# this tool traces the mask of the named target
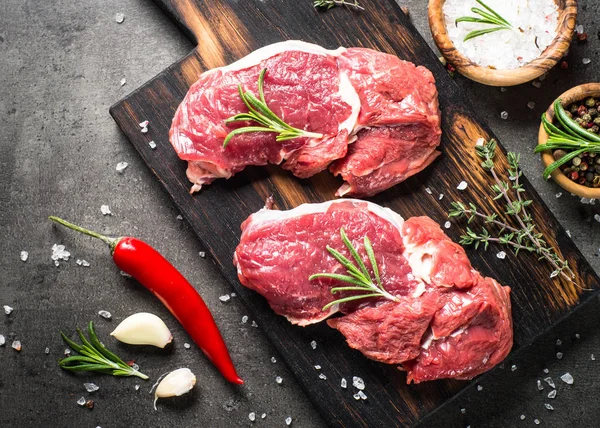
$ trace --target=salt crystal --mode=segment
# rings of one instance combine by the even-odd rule
[[[540,88],[542,86],[541,82],[537,81],[539,80],[534,80],[532,83],[533,86],[537,88]]]
[[[568,372],[561,376],[561,380],[566,383],[570,385],[574,383],[574,380],[572,376],[569,372]]]
[[[229,294],[226,294],[221,296],[220,295],[219,300],[224,303],[225,303],[229,301],[230,301],[231,297],[230,298]]]
[[[591,59],[586,57],[587,58],[583,58],[582,61],[583,64],[586,65],[590,63],[591,63]]]
[[[365,393],[362,390],[358,392],[359,399],[360,397],[362,400],[366,400],[368,398]]]
[[[112,316],[111,313],[105,310],[100,310],[97,314],[103,318],[107,319],[111,319]]]
[[[108,205],[102,205],[100,209],[102,214],[106,216],[107,215],[112,215],[112,213]]]
[[[120,81],[120,86],[124,86],[126,83],[126,79],[124,78],[123,77]]]
[[[508,119],[508,112],[506,111],[502,111],[500,115],[501,119],[505,120]]]
[[[96,384],[92,383],[84,383],[84,386],[87,392],[91,393],[96,391],[100,389],[99,388]]]
[[[127,162],[119,162],[116,166],[116,171],[119,173],[123,173],[124,171],[129,165]]]
[[[557,352],[556,354],[556,358],[560,360],[561,359],[563,358],[563,353],[561,352]]]
[[[181,221],[182,219],[183,221],[183,217],[182,215],[178,215],[177,214],[176,219]]]
[[[360,390],[364,390],[365,386],[364,380],[362,378],[355,376],[353,378],[353,386],[358,389]]]
[[[544,405],[546,408],[547,409],[552,411],[554,410],[553,406],[548,403],[545,403]]]
[[[245,324],[246,323],[247,323],[249,318],[247,318],[249,317],[245,315],[241,318],[241,322]]]
[[[477,391],[482,391],[483,389],[484,388],[480,385],[477,385]]]
[[[254,321],[252,321],[251,324],[251,326],[257,328],[258,326],[258,324]]]
[[[282,384],[282,377],[278,376],[276,376],[275,381],[278,384]]]
[[[206,257],[206,253],[204,251],[200,251],[199,254],[199,255],[201,258],[205,258]]]
[[[5,336],[1,334],[0,335],[0,346],[4,346],[6,342]]]
[[[286,425],[289,426],[292,424],[292,418],[288,416],[285,420]]]
[[[476,142],[476,146],[484,146],[485,142],[485,139],[483,137],[479,137]]]
[[[138,384],[136,384],[134,388],[135,388],[136,392],[137,391],[139,390],[141,386]]]
[[[547,377],[543,379],[551,388],[555,388],[555,384],[551,377]]]
[[[115,15],[115,19],[118,24],[119,22],[119,24],[124,22],[124,19],[125,17],[123,13],[118,13]]]
[[[462,414],[466,414],[466,409],[465,408],[461,408],[460,411]]]
[[[507,89],[506,87],[502,87],[501,86],[500,91],[504,93],[505,91],[506,93]]]
[[[148,129],[149,128],[145,127],[141,129],[141,133],[142,133],[144,134],[148,132]]]
[[[557,192],[559,193],[556,193],[555,197],[558,198],[560,198],[562,196],[562,192]]]
[[[322,372],[320,375],[319,373],[319,378],[323,380],[326,380],[327,379],[326,374],[325,376]]]
[[[444,225],[445,228],[448,229],[451,227],[451,223],[450,221],[446,221]]]
[[[465,181],[461,181],[457,187],[458,190],[464,190],[468,187],[468,183]]]
[[[521,420],[524,420],[526,417],[523,413],[520,417]]]
[[[595,361],[595,357],[594,354],[591,354],[591,357],[590,357],[592,361]]]
[[[556,340],[556,345],[559,346],[563,345],[562,344],[562,341],[559,339]]]
[[[7,305],[3,305],[4,311],[6,315],[10,315],[14,309],[11,307]]]
[[[21,351],[22,346],[20,341],[16,340],[12,342],[12,348],[16,350],[17,351]]]
[[[356,400],[360,400],[361,396],[360,398],[360,395],[357,393],[353,395],[353,398]]]
[[[553,399],[556,397],[557,393],[558,392],[554,389],[555,390],[550,391],[548,395],[548,398]]]
[[[85,267],[89,267],[90,265],[90,263],[83,259],[81,261],[81,266]]]
[[[230,293],[230,297],[233,297],[231,298],[236,297],[236,293],[234,292],[232,293]]]
[[[576,27],[575,31],[580,34],[584,32],[584,29],[583,25],[579,24]]]
[[[542,384],[541,380],[538,379],[537,382],[537,387],[539,391],[543,390],[544,388]]]
[[[192,346],[188,343],[184,343],[184,345],[183,345],[185,349],[190,349],[191,347]]]
[[[572,236],[570,230],[566,230],[565,232],[567,235],[567,236],[571,238]]]
[[[321,368],[321,366],[320,365],[316,365],[313,367],[317,370],[320,370]]]
[[[432,194],[432,190],[428,187],[425,188],[426,194],[427,192],[430,196]]]
[[[71,350],[68,348],[66,348],[63,352],[63,353],[65,356],[66,357],[70,356],[71,354]]]
[[[56,266],[58,266],[58,261],[61,260],[68,261],[68,260],[70,256],[70,252],[66,250],[64,245],[53,244],[52,248],[52,252],[51,259],[54,261]]]
[[[580,200],[581,203],[584,204],[588,204],[590,203],[591,199],[586,197],[582,197]]]
[[[275,364],[277,361],[275,357],[271,357],[271,363]]]
[[[83,397],[82,397],[77,400],[77,404],[81,406],[84,406],[86,402],[86,399]]]
[[[140,368],[138,364],[134,363],[132,365],[131,363],[131,368],[136,371],[139,371]]]
[[[47,356],[50,352],[50,351],[49,347],[46,347],[44,351]]]
[[[120,275],[127,278],[131,278],[131,275],[123,271],[120,271]]]
[[[505,259],[506,257],[506,253],[503,251],[501,251],[497,253],[496,256],[499,259]]]
[[[599,222],[600,222],[600,216],[599,214],[595,214],[594,217],[595,220]]]
[[[261,418],[261,419],[265,419],[267,415],[266,413],[262,413]]]
[[[347,387],[347,382],[345,378],[342,378],[341,381],[341,385],[340,383],[341,388],[342,388],[346,389]]]
[[[549,372],[549,369],[545,368],[544,370],[543,368],[543,372],[546,374],[550,373]]]
[[[539,423],[541,422],[537,419],[534,419],[534,423],[537,425],[541,424]]]
[[[154,141],[150,141],[148,144],[149,146],[152,150],[156,149],[157,146],[155,142]]]
[[[29,255],[27,251],[21,251],[20,255],[20,259],[24,262],[26,262],[28,258]]]
[[[511,367],[511,371],[515,371],[517,370],[517,366],[513,364]]]
[[[251,422],[254,422],[256,420],[256,416],[255,412],[250,412],[252,413],[249,413],[248,417]]]
[[[142,128],[144,128],[148,126],[149,125],[149,121],[147,120],[144,121],[139,123],[139,127]]]
[[[444,194],[439,194],[438,200],[442,200],[444,198]]]
[[[580,339],[581,338],[580,334],[576,333],[575,336],[576,339]]]
[[[527,103],[527,107],[532,110],[535,108],[535,102],[530,101],[530,102]]]
[[[313,350],[317,348],[317,342],[314,340],[310,342],[310,345]]]

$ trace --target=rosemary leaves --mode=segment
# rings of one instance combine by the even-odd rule
[[[336,6],[344,6],[354,8],[360,10],[364,10],[364,8],[359,4],[358,0],[314,0],[313,5],[316,8],[323,8],[330,9]]]
[[[267,69],[263,69],[260,73],[258,81],[258,89],[259,99],[249,91],[244,92],[242,85],[238,85],[238,89],[240,97],[248,109],[248,113],[240,113],[225,120],[226,124],[242,121],[243,122],[249,121],[256,122],[262,126],[249,126],[238,128],[230,132],[224,139],[223,146],[225,148],[233,137],[240,134],[251,132],[272,132],[277,133],[276,141],[284,141],[300,137],[318,138],[322,138],[323,134],[310,132],[293,127],[287,124],[272,111],[267,105],[263,92],[264,80]]]
[[[541,233],[537,232],[533,219],[527,208],[533,201],[524,198],[525,189],[518,179],[523,175],[519,168],[520,155],[511,152],[507,153],[509,181],[501,179],[495,167],[494,157],[497,144],[493,139],[482,146],[476,146],[477,154],[482,160],[481,164],[482,168],[490,173],[494,181],[491,188],[494,193],[493,200],[502,200],[506,203],[503,215],[483,213],[474,203],[452,202],[452,208],[448,214],[450,218],[454,217],[458,218],[465,217],[469,225],[476,219],[481,219],[486,226],[482,226],[479,233],[467,226],[466,234],[462,235],[460,241],[462,245],[474,245],[477,250],[482,244],[485,251],[491,242],[509,246],[517,256],[520,251],[525,251],[537,254],[540,259],[544,259],[552,266],[553,270],[549,277],[553,278],[559,275],[570,281],[574,279],[574,274],[568,265],[567,261],[562,259],[553,248],[548,245]],[[497,230],[497,235],[493,235],[487,228],[493,228]]]
[[[372,297],[383,297],[389,300],[398,301],[396,297],[386,291],[380,279],[379,270],[371,243],[367,236],[364,237],[364,248],[372,268],[375,278],[375,282],[361,258],[356,249],[348,238],[343,228],[340,228],[340,234],[343,242],[346,247],[355,261],[356,265],[338,251],[328,246],[326,247],[330,254],[341,264],[347,269],[347,275],[328,273],[318,273],[310,276],[308,280],[313,280],[319,278],[328,278],[341,281],[352,285],[351,286],[335,287],[330,290],[332,294],[342,291],[359,291],[363,293],[353,295],[332,301],[323,307],[323,312],[332,306],[351,301]]]
[[[497,31],[511,29],[512,27],[510,23],[481,0],[476,0],[485,10],[475,7],[471,8],[471,12],[479,16],[475,17],[466,16],[458,18],[455,21],[456,25],[460,22],[470,22],[491,25],[490,27],[472,31],[465,36],[464,41],[489,33]]]

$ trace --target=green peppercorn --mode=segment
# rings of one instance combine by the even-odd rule
[[[598,109],[594,108],[590,108],[589,110],[588,108],[588,114],[592,116],[593,117],[599,116],[598,115]]]
[[[567,153],[566,151],[561,149],[558,149],[553,152],[553,156],[554,160],[558,160],[565,156]]]
[[[595,152],[590,152],[589,155],[590,158],[595,158],[597,155],[597,153]]]
[[[578,105],[577,105],[574,103],[569,106],[568,111],[573,114],[577,113],[578,109]]]
[[[600,127],[597,125],[593,125],[593,126],[589,128],[589,131],[597,134],[600,132]]]
[[[579,124],[580,125],[582,124],[583,120],[581,117],[577,117],[576,119],[575,117],[575,122]]]
[[[580,171],[587,171],[588,169],[588,163],[583,161],[582,161],[579,166]]]
[[[582,163],[582,159],[579,157],[574,157],[572,160],[572,164],[577,167],[578,166]]]
[[[571,171],[574,172],[579,172],[579,167],[577,166],[571,166]]]
[[[567,166],[564,166],[564,164],[561,168],[563,173],[568,176],[571,172],[571,168]]]
[[[582,128],[586,129],[590,127],[590,122],[584,121],[583,121],[579,124]]]
[[[585,105],[588,107],[595,107],[596,103],[596,101],[594,97],[590,97],[585,100]]]
[[[584,122],[588,122],[588,123],[592,121],[592,116],[588,113],[585,114],[581,117]]]
[[[596,117],[593,121],[593,122],[595,125],[599,125],[600,127],[600,117]]]

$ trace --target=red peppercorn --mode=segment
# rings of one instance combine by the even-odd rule
[[[585,184],[586,180],[587,179],[583,176],[582,176],[578,178],[577,182],[582,185]]]
[[[583,33],[577,33],[577,41],[582,43],[587,41],[587,33],[585,32],[581,32]]]
[[[94,408],[94,401],[92,400],[87,400],[85,404],[85,407],[91,410],[92,409]]]
[[[560,64],[560,68],[564,70],[567,69],[568,69],[569,65],[567,61],[566,60],[562,60]]]
[[[582,116],[587,113],[587,109],[585,105],[581,105],[578,107],[577,114],[580,116]]]
[[[447,70],[450,72],[455,72],[456,69],[455,68],[452,64],[448,63],[447,66]]]
[[[585,125],[586,128],[590,128],[595,125],[594,124],[593,122],[587,122]]]
[[[572,181],[576,181],[579,177],[579,175],[577,171],[573,171],[569,174],[569,177]]]

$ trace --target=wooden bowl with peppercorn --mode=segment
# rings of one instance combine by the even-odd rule
[[[520,7],[513,7],[514,0],[497,1],[492,4],[492,0],[468,0],[429,0],[428,13],[430,27],[434,41],[448,64],[469,79],[491,86],[513,86],[533,80],[551,69],[567,52],[575,30],[577,13],[577,0],[549,0],[548,5],[537,4],[535,11],[528,10],[533,4],[514,3]],[[447,22],[454,22],[454,26],[447,25]],[[541,26],[540,22],[545,22],[545,27]],[[555,9],[550,12],[548,8]]]
[[[544,178],[551,177],[565,190],[581,197],[600,199],[600,83],[589,83],[574,87],[559,96],[548,109],[542,117],[542,123],[539,130],[537,152],[541,152],[541,159],[546,168],[544,172]]]

